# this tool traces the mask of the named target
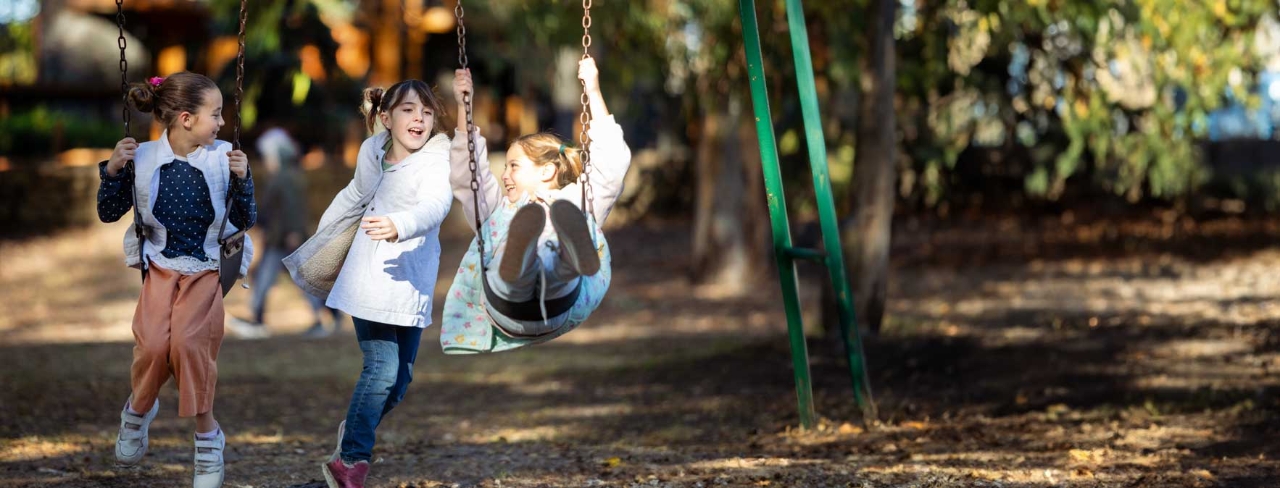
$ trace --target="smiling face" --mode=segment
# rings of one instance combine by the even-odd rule
[[[423,101],[415,90],[407,89],[399,101],[394,105],[389,107],[380,114],[381,122],[390,132],[393,142],[393,154],[401,158],[422,148],[432,133],[435,122],[435,111]]]
[[[186,154],[198,147],[213,145],[220,129],[225,123],[222,115],[224,99],[216,84],[206,76],[188,72],[179,72],[158,81],[150,80],[146,83],[135,84],[129,91],[129,100],[133,107],[143,112],[151,112],[165,128],[169,135],[171,145],[178,154]]]
[[[225,123],[222,113],[223,97],[217,88],[204,91],[201,104],[195,112],[185,112],[179,116],[177,121],[183,129],[189,132],[195,143],[202,145],[212,145],[215,140],[220,129]]]
[[[504,192],[510,202],[515,202],[525,193],[533,194],[538,192],[558,188],[554,185],[555,169],[554,164],[546,164],[538,165],[527,156],[520,144],[512,144],[507,152],[505,169],[502,175],[502,181]]]

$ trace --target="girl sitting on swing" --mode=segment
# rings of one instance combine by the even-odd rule
[[[581,324],[599,304],[610,282],[609,252],[600,228],[622,191],[631,156],[621,128],[608,111],[600,89],[598,68],[589,56],[579,62],[578,78],[582,81],[592,117],[589,127],[589,152],[573,146],[549,132],[519,136],[507,149],[505,168],[499,180],[489,171],[486,141],[476,128],[468,142],[468,100],[474,89],[469,69],[456,70],[454,93],[459,103],[458,129],[452,141],[450,184],[477,236],[464,258],[446,301],[441,342],[446,353],[492,352],[551,339]],[[584,159],[590,162],[583,176]]]
[[[129,136],[119,142],[108,161],[100,163],[97,211],[102,222],[115,222],[136,206],[135,218],[150,231],[141,239],[130,230],[125,236],[126,264],[147,270],[133,321],[134,341],[130,396],[122,408],[115,453],[119,465],[137,465],[149,447],[149,427],[159,412],[159,391],[172,375],[178,389],[178,416],[195,418],[193,487],[216,488],[223,484],[225,435],[212,414],[218,377],[217,360],[224,332],[223,290],[219,282],[220,224],[226,216],[236,232],[254,226],[257,214],[253,181],[245,153],[215,137],[223,124],[223,97],[214,81],[204,75],[184,72],[131,85],[127,93],[130,107],[153,116],[165,127],[159,139],[139,144]],[[246,238],[245,256],[239,269],[227,271],[243,276],[252,257],[252,243]]]

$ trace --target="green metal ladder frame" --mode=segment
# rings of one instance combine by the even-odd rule
[[[801,0],[786,0],[786,13],[794,58],[808,151],[825,251],[793,247],[792,242],[767,90],[754,0],[739,0],[739,11],[742,24],[755,117],[770,215],[774,248],[784,300],[798,400],[801,425],[806,429],[814,427],[816,416],[813,402],[808,355],[798,294],[796,260],[813,260],[827,267],[836,296],[839,322],[852,378],[855,400],[862,411],[864,420],[875,419],[876,412],[864,359],[860,332],[856,326],[852,293],[847,279],[831,188],[807,31]]]

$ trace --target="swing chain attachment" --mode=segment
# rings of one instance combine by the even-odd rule
[[[594,195],[591,188],[589,172],[591,159],[589,130],[591,121],[591,115],[589,109],[589,98],[586,91],[586,80],[581,80],[583,91],[580,98],[582,109],[580,116],[581,130],[579,135],[582,167],[580,178],[582,186],[582,202],[581,207],[584,212],[592,214],[594,210]],[[590,30],[592,23],[590,12],[592,5],[592,0],[583,0],[583,12],[582,26],[584,30],[582,41],[583,52],[581,60],[591,58],[589,51],[592,41]]]
[[[123,0],[115,0],[117,11],[116,20],[119,31],[117,40],[117,44],[120,51],[120,58],[119,62],[120,74],[120,85],[122,96],[122,116],[124,124],[124,134],[126,138],[130,136],[130,130],[131,116],[128,105],[128,95],[127,72],[128,65],[126,55],[126,47],[127,43],[125,35],[125,27],[126,19],[123,10]]]
[[[461,101],[465,108],[465,117],[467,129],[466,137],[469,157],[468,165],[471,177],[470,182],[473,198],[473,214],[481,265],[482,273],[487,269],[484,257],[484,237],[479,207],[480,187],[477,174],[478,164],[476,158],[475,129],[472,104],[474,93],[464,93]],[[462,70],[468,70],[468,57],[466,53],[466,29],[464,21],[465,13],[461,0],[458,0],[455,7],[456,29],[458,41],[458,60]]]

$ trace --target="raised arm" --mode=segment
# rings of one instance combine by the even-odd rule
[[[469,226],[475,230],[475,203],[478,199],[480,220],[486,219],[500,202],[501,194],[497,180],[489,169],[486,140],[481,136],[477,127],[471,136],[475,150],[476,178],[479,185],[479,191],[474,193],[471,187],[470,150],[468,145],[466,115],[467,103],[474,92],[469,70],[455,70],[454,94],[458,104],[457,118],[458,127],[452,140],[450,154],[450,172],[449,177],[452,193],[462,207]]]
[[[593,58],[588,57],[579,61],[579,78],[583,83],[584,91],[588,98],[589,106],[592,118],[605,118],[610,116],[603,97],[601,93],[598,68]]]
[[[622,193],[625,179],[631,160],[631,152],[624,139],[622,128],[608,111],[599,85],[599,73],[594,58],[586,58],[579,62],[579,78],[583,81],[591,112],[591,125],[588,133],[590,140],[590,161],[587,170],[592,188],[594,216],[601,225],[605,222],[613,206]],[[576,203],[580,200],[581,184],[576,182],[560,190],[562,198]]]

